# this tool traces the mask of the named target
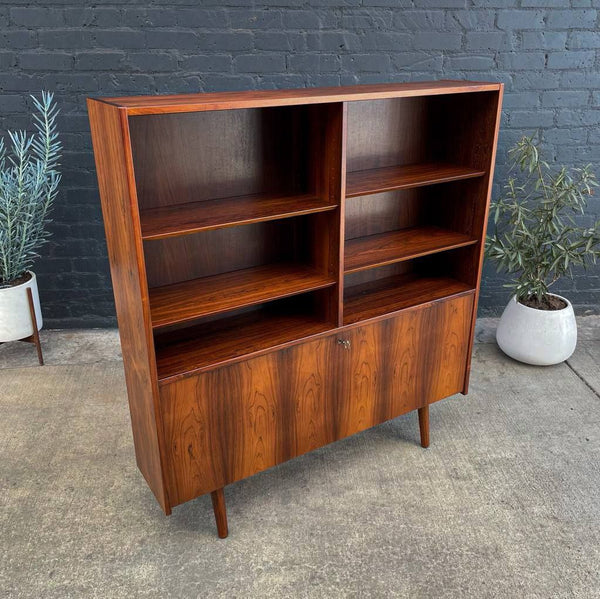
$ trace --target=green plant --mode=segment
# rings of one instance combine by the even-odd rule
[[[548,289],[563,276],[573,277],[573,266],[585,267],[600,256],[600,221],[589,227],[576,226],[575,215],[584,214],[588,198],[598,184],[590,166],[570,169],[563,167],[554,170],[540,157],[539,138],[533,135],[524,137],[508,152],[512,165],[511,170],[518,170],[519,181],[510,176],[503,196],[491,206],[495,231],[486,240],[486,256],[496,262],[498,270],[513,275],[513,281],[505,286],[513,289],[518,301],[532,307],[552,309]]]
[[[34,116],[36,132],[30,136],[24,131],[8,131],[12,152],[7,153],[4,139],[0,139],[0,286],[5,286],[23,277],[38,256],[40,247],[48,240],[49,233],[46,229],[49,211],[57,194],[60,177],[58,170],[61,146],[56,129],[56,118],[58,111],[51,93],[42,92],[41,101],[31,95],[37,112]]]

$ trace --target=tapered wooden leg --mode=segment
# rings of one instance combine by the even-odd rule
[[[219,538],[226,538],[228,535],[228,529],[226,507],[224,493],[224,489],[221,488],[211,492],[211,496],[218,534]]]
[[[36,346],[39,364],[42,365],[44,364],[39,334],[36,315],[35,312],[35,306],[31,289],[27,288],[26,290],[27,294],[29,307],[33,329],[32,341]]]
[[[425,448],[429,447],[430,442],[429,437],[429,407],[428,405],[418,409],[419,425],[420,430],[421,446]]]

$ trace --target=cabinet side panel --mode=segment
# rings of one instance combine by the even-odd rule
[[[488,173],[485,183],[485,205],[474,220],[475,234],[479,233],[481,241],[477,248],[478,252],[476,256],[476,293],[474,298],[467,356],[467,363],[462,392],[466,394],[468,390],[475,326],[480,289],[485,245],[485,238],[487,231],[488,218],[495,164],[498,138],[500,124],[504,86],[502,84],[496,96],[496,100],[488,110],[488,126],[492,135],[491,146],[487,162]]]
[[[145,312],[142,280],[143,272],[141,245],[137,243],[128,181],[125,131],[118,108],[103,103],[88,100],[88,108],[107,243],[125,372],[137,464],[164,511],[169,514],[170,508],[163,480],[155,399],[158,395],[149,318]]]

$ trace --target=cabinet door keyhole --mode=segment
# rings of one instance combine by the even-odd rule
[[[351,344],[350,340],[346,339],[337,339],[337,343],[340,345],[342,345],[345,350],[349,350],[351,346]]]

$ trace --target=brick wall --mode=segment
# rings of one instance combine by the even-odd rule
[[[62,192],[54,213],[54,239],[37,265],[46,321],[49,326],[98,326],[114,324],[114,310],[85,104],[85,96],[279,88],[449,78],[502,80],[506,85],[505,108],[502,122],[495,189],[497,193],[506,174],[505,157],[507,147],[523,134],[541,128],[550,159],[573,165],[600,162],[600,33],[598,29],[600,0],[303,0],[269,0],[263,3],[228,0],[105,1],[94,8],[82,8],[80,3],[67,0],[29,2],[5,0],[0,6],[0,131],[29,126],[27,93],[53,89],[61,106],[60,128],[65,149]],[[571,297],[579,312],[600,310],[600,268],[572,283],[567,280],[559,290]],[[507,302],[507,293],[493,268],[486,265],[480,312],[495,313]],[[588,221],[600,216],[600,200],[594,200]]]

